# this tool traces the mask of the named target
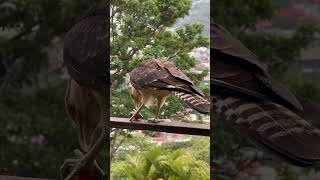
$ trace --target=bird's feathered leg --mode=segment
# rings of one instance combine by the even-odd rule
[[[166,97],[157,97],[157,108],[156,115],[154,119],[148,120],[149,122],[156,123],[162,122],[164,120],[159,120],[159,117],[160,111],[166,100]]]
[[[84,154],[89,151],[92,146],[93,142],[93,135],[101,119],[100,115],[101,109],[98,103],[98,101],[93,94],[92,90],[78,85],[74,80],[70,80],[66,91],[65,98],[65,110],[69,120],[71,120],[73,124],[77,129],[78,140],[81,150],[78,149],[74,150],[75,158],[71,159],[66,159],[60,168],[61,176],[62,180],[65,174],[69,169],[74,167],[77,162],[81,159]],[[101,176],[104,176],[104,173],[101,169],[96,160],[91,164],[87,164],[86,169],[100,172]]]
[[[104,145],[107,145],[107,147],[110,147],[110,122],[108,118],[107,117],[107,109],[108,111],[106,96],[106,88],[104,88],[104,92],[94,91],[94,94],[98,101],[99,105],[101,109],[101,113],[100,115],[103,126],[101,134],[94,145],[93,146],[77,163],[71,172],[65,179],[66,180],[70,180],[74,178],[76,174],[80,171],[81,167],[82,167],[91,162],[94,161],[95,158]],[[110,149],[107,149],[107,156],[110,157]],[[106,174],[106,179],[110,179],[110,174]],[[110,163],[107,163],[107,169],[110,169]]]

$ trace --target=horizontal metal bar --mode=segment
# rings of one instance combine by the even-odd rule
[[[210,134],[210,126],[209,124],[187,123],[175,121],[171,121],[166,119],[160,119],[164,121],[157,123],[155,123],[149,122],[145,120],[135,121],[130,122],[128,118],[125,118],[111,117],[111,127],[114,128],[128,129],[135,130],[143,130],[158,131],[171,133],[184,134],[194,135],[209,136]]]

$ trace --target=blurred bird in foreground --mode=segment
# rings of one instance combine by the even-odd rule
[[[95,161],[95,157],[101,149],[104,144],[110,143],[107,135],[110,130],[109,121],[107,118],[107,102],[108,68],[107,64],[109,57],[108,53],[110,46],[108,32],[109,25],[106,18],[109,14],[109,1],[104,1],[99,2],[84,15],[79,22],[72,27],[65,36],[64,45],[63,57],[65,65],[71,78],[69,82],[65,97],[65,108],[69,119],[77,130],[79,142],[81,150],[75,150],[76,159],[67,159],[61,167],[62,178],[67,167],[71,166],[73,169],[65,179],[71,179],[78,174],[78,178],[82,179],[85,177],[97,179],[99,171],[103,177],[104,173]],[[102,132],[99,138],[94,144],[94,135],[97,128],[100,123],[102,124]]]

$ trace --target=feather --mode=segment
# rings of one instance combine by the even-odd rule
[[[252,52],[248,49],[238,40],[232,37],[232,35],[225,29],[219,25],[213,22],[211,22],[210,29],[210,39],[211,43],[210,44],[210,48],[213,49],[218,50],[224,53],[232,56],[237,58],[232,59],[236,62],[237,61],[241,61],[244,63],[249,63],[257,68],[261,71],[267,71],[267,66],[258,60],[258,57]]]
[[[109,37],[107,29],[108,29],[108,24],[105,18],[109,11],[105,6],[96,6],[89,10],[83,19],[72,27],[66,34],[64,40],[63,59],[66,66],[71,77],[75,80],[81,85],[85,86],[96,87],[100,85],[105,83],[105,79],[107,76],[108,71],[107,70],[108,67],[106,62],[109,57],[108,52],[110,48]]]
[[[163,60],[147,60],[140,63],[129,73],[130,79],[130,83],[134,89],[140,93],[142,97],[140,101],[146,106],[151,106],[149,99],[157,98],[158,102],[158,111],[164,103],[167,96],[173,94],[186,103],[190,107],[195,110],[201,113],[209,113],[210,109],[210,104],[204,97],[204,95],[183,72],[177,69],[175,65],[167,61]],[[131,95],[133,101],[136,101],[135,95]]]
[[[201,96],[205,96],[199,89],[195,87],[192,81],[182,72],[175,67],[172,63],[162,60],[147,60],[138,64],[136,68],[129,72],[130,80],[130,84],[137,89],[152,89],[176,91],[182,91],[190,93],[195,93]]]
[[[211,103],[213,112],[217,113],[223,121],[243,136],[247,138],[293,164],[301,166],[308,166],[320,160],[320,131],[311,124],[294,113],[293,111],[301,111],[303,108],[299,100],[282,84],[271,78],[267,71],[267,67],[259,61],[258,57],[249,50],[238,40],[232,37],[230,33],[219,25],[213,23],[211,26],[211,39],[213,44],[211,44],[211,61],[213,64],[214,70],[211,76],[211,83],[214,87],[211,96],[212,100]]]
[[[210,103],[203,97],[196,94],[192,94],[181,91],[183,92],[180,92],[174,91],[173,94],[184,102],[191,108],[199,112],[200,113],[204,114],[208,114],[210,111]]]

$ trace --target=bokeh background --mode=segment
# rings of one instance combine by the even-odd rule
[[[76,133],[71,127],[71,123],[67,119],[64,112],[64,95],[66,84],[67,75],[62,67],[62,58],[63,36],[79,19],[86,10],[96,2],[92,0],[81,0],[77,1],[69,0],[0,0],[0,47],[0,175],[12,175],[34,177],[59,178],[59,168],[65,158],[71,157],[73,149],[77,147],[77,142]]]

